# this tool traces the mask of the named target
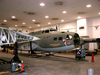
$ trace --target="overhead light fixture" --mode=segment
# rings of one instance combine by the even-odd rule
[[[31,28],[33,27],[28,27]]]
[[[64,20],[61,20],[61,22],[64,22]]]
[[[59,1],[54,3],[57,5],[62,5],[64,3],[60,1]]]
[[[76,18],[82,18],[80,16]]]
[[[64,13],[68,13],[65,11],[61,12]]]
[[[25,22],[21,23],[24,24],[25,24]]]
[[[44,3],[40,3],[40,6],[45,6],[45,4]]]
[[[45,18],[49,18],[49,16],[45,16]]]
[[[89,4],[85,6],[88,7],[88,8],[92,6]]]
[[[14,26],[17,27],[17,25]]]
[[[32,21],[35,22],[34,18]]]
[[[39,24],[38,26],[40,26]]]
[[[49,21],[48,24],[51,24]]]
[[[99,15],[100,13],[100,12],[98,13]]]
[[[7,22],[7,20],[3,20],[3,22]]]
[[[12,16],[12,18],[17,18],[14,16]]]

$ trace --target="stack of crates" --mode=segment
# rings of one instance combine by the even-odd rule
[[[84,58],[85,60],[86,52],[84,49],[77,49],[76,51],[75,58],[83,59]]]

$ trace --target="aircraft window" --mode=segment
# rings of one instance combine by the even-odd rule
[[[45,30],[45,33],[49,33],[49,30]]]
[[[56,31],[56,29],[50,29],[51,33],[52,32]]]
[[[57,37],[54,37],[54,41],[57,41]]]
[[[43,38],[47,39],[51,37],[50,36],[46,36]]]
[[[66,40],[71,40],[72,39],[72,35],[67,35],[66,38]]]
[[[44,31],[42,31],[42,34],[46,32]]]
[[[62,37],[59,37],[59,40],[62,40]]]

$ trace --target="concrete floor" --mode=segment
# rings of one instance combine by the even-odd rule
[[[29,54],[23,53],[24,54],[19,54],[20,59],[24,61],[24,64],[28,66],[28,71],[25,73],[26,72],[22,73],[17,73],[19,72],[13,73],[10,72],[6,74],[2,74],[5,75],[87,75],[87,69],[91,69],[90,68],[95,70],[95,74],[93,75],[100,75],[100,56],[99,54],[94,57],[95,58],[95,62],[91,62],[91,56],[86,56],[85,60],[75,60],[75,55],[70,55],[56,54],[53,56],[48,56],[42,55],[42,57],[35,58],[31,58],[27,57],[29,56]],[[2,58],[2,59],[10,61],[13,56],[11,53],[7,54],[3,52],[0,51],[0,58]],[[0,72],[5,71],[10,71],[10,64],[2,64],[4,65],[0,65]]]

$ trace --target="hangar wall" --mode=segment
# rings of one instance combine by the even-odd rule
[[[41,27],[34,29],[32,29],[30,30],[35,32],[36,31],[45,30],[51,28],[56,28],[56,25],[53,25],[49,26]]]
[[[21,32],[26,34],[30,32],[31,32],[31,30],[26,28],[21,28],[9,27],[9,29],[14,30],[21,31]]]
[[[100,38],[100,17],[95,17],[97,18],[91,18],[87,19],[88,29],[88,34],[90,38]],[[88,49],[92,50],[97,49],[97,43],[91,43],[89,44],[90,48]],[[95,26],[99,26],[98,27],[96,30]]]
[[[74,32],[78,32],[76,31],[77,29],[77,25],[76,21],[71,22],[67,23],[59,24],[59,31],[65,31]]]
[[[70,22],[59,24],[51,25],[39,28],[34,29],[34,33],[36,31],[43,30],[51,28],[57,29],[56,28],[57,25],[58,31],[67,31],[68,30],[72,32],[76,32],[77,26],[77,25],[76,21],[72,21],[74,22]],[[71,29],[72,28],[74,29]]]

